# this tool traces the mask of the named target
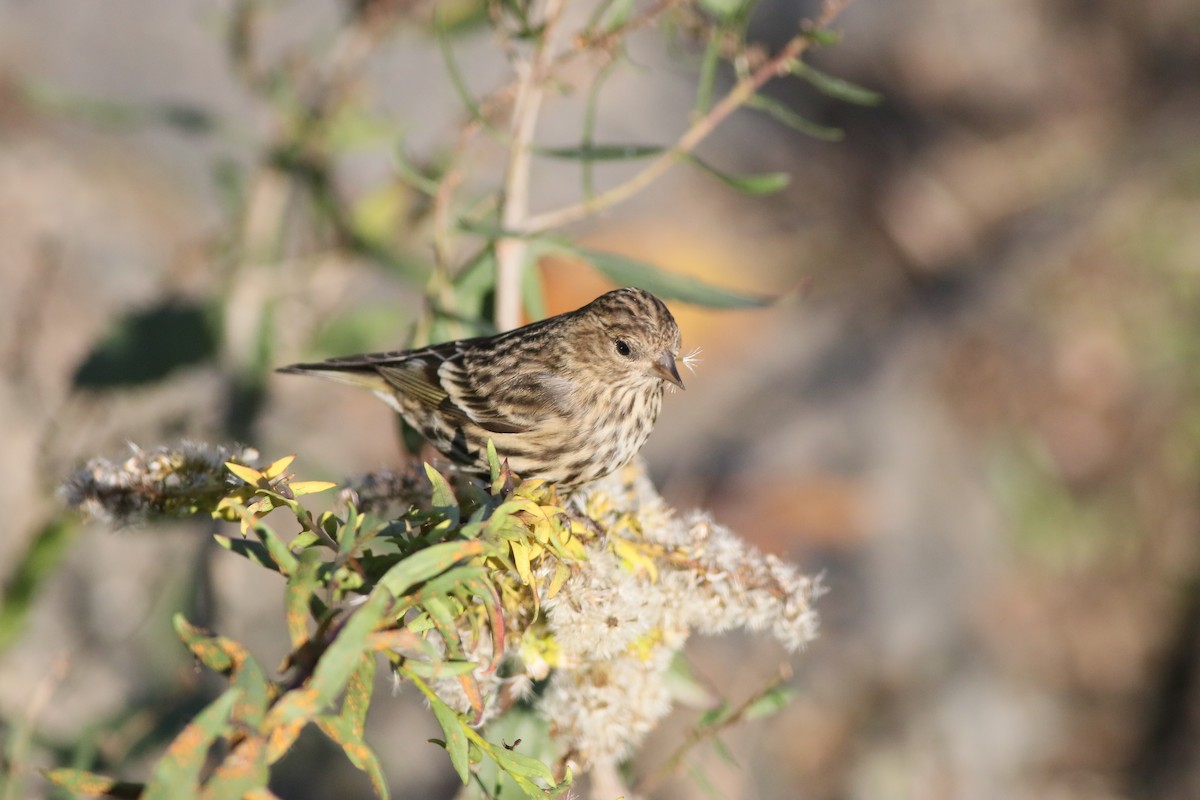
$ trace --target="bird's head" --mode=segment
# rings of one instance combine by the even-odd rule
[[[684,385],[676,365],[681,345],[680,331],[671,313],[662,301],[649,292],[634,288],[624,288],[605,293],[577,312],[574,323],[580,326],[588,360],[612,376],[614,383],[630,379],[640,381],[665,381],[683,389]]]

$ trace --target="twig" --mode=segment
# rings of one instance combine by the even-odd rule
[[[529,187],[532,141],[545,89],[546,68],[552,53],[552,37],[555,25],[562,11],[565,0],[546,0],[543,27],[528,65],[515,64],[519,77],[513,112],[512,135],[505,181],[501,223],[503,229],[519,230],[525,226],[529,207]],[[496,244],[497,274],[495,309],[495,322],[498,330],[508,330],[519,326],[521,313],[521,275],[529,246],[524,240],[516,238],[498,239]]]
[[[674,145],[627,181],[577,204],[527,218],[521,227],[506,225],[506,229],[517,230],[527,234],[542,232],[578,221],[627,200],[664,174],[677,161],[696,147],[727,117],[748,101],[771,79],[787,73],[792,62],[808,49],[813,41],[811,30],[818,30],[828,26],[847,5],[850,0],[827,0],[820,15],[802,32],[790,40],[777,55],[762,64],[750,74],[738,82],[721,101],[683,133]]]
[[[638,795],[647,795],[666,778],[678,770],[687,754],[700,744],[713,739],[720,733],[744,722],[751,708],[761,699],[785,683],[791,676],[790,668],[785,665],[769,682],[717,722],[694,729],[661,766],[638,782],[635,790]]]

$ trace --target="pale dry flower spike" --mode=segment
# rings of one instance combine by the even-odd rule
[[[249,465],[255,464],[259,458],[258,452],[250,447],[216,445],[194,442],[184,442],[176,447],[160,447],[148,452],[130,443],[131,455],[120,463],[100,457],[94,458],[68,476],[58,491],[68,506],[76,508],[87,518],[115,526],[133,525],[155,515],[169,515],[188,511],[202,498],[219,495],[240,481],[225,468],[228,461]]]
[[[770,632],[790,653],[801,649],[816,636],[818,617],[811,604],[824,592],[819,582],[773,556],[760,552],[702,513],[678,516],[659,498],[638,462],[586,488],[576,502],[591,510],[608,509],[599,521],[609,533],[587,545],[588,559],[575,565],[575,574],[544,607],[549,628],[559,649],[559,659],[540,707],[555,732],[583,764],[616,763],[628,757],[671,706],[665,673],[692,631],[711,635],[735,628]],[[654,576],[621,554],[630,548],[653,556]],[[541,578],[549,581],[549,566]]]

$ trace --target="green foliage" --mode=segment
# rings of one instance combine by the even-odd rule
[[[178,734],[158,762],[144,788],[78,770],[55,770],[47,774],[52,782],[75,791],[106,794],[117,790],[146,798],[232,797],[266,789],[271,766],[283,757],[305,727],[312,724],[339,747],[353,765],[367,774],[378,797],[389,797],[379,760],[364,737],[377,659],[383,657],[399,679],[410,681],[426,695],[446,737],[441,743],[462,780],[467,783],[481,759],[488,760],[530,799],[548,797],[560,785],[547,765],[486,739],[475,730],[486,708],[476,675],[495,672],[505,651],[506,619],[535,618],[538,599],[532,569],[549,557],[567,563],[583,554],[578,536],[587,532],[567,519],[552,488],[537,480],[516,485],[490,448],[494,470],[488,491],[469,483],[455,490],[442,474],[426,465],[427,501],[391,521],[364,514],[350,504],[341,515],[330,511],[315,516],[295,498],[333,488],[331,483],[293,480],[287,473],[293,459],[287,456],[260,470],[230,461],[225,466],[235,478],[221,497],[178,508],[182,514],[196,510],[240,524],[242,539],[218,536],[225,548],[285,577],[286,623],[293,651],[285,658],[286,680],[272,680],[241,643],[197,629],[177,614],[175,631],[200,664],[224,676],[230,685]],[[465,713],[454,709],[430,687],[429,679],[457,682],[469,704]],[[289,539],[265,519],[273,512],[282,511],[300,527]],[[480,643],[488,641],[491,659],[480,661]]]

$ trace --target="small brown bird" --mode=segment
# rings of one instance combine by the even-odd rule
[[[526,478],[541,478],[569,488],[595,480],[627,464],[644,445],[660,411],[666,381],[684,389],[676,364],[681,344],[679,328],[665,304],[651,293],[633,287],[607,292],[584,307],[498,335],[448,342],[414,350],[358,355],[280,368],[278,372],[312,375],[371,389],[444,455],[470,468],[487,470],[486,444],[489,437],[515,473]]]

